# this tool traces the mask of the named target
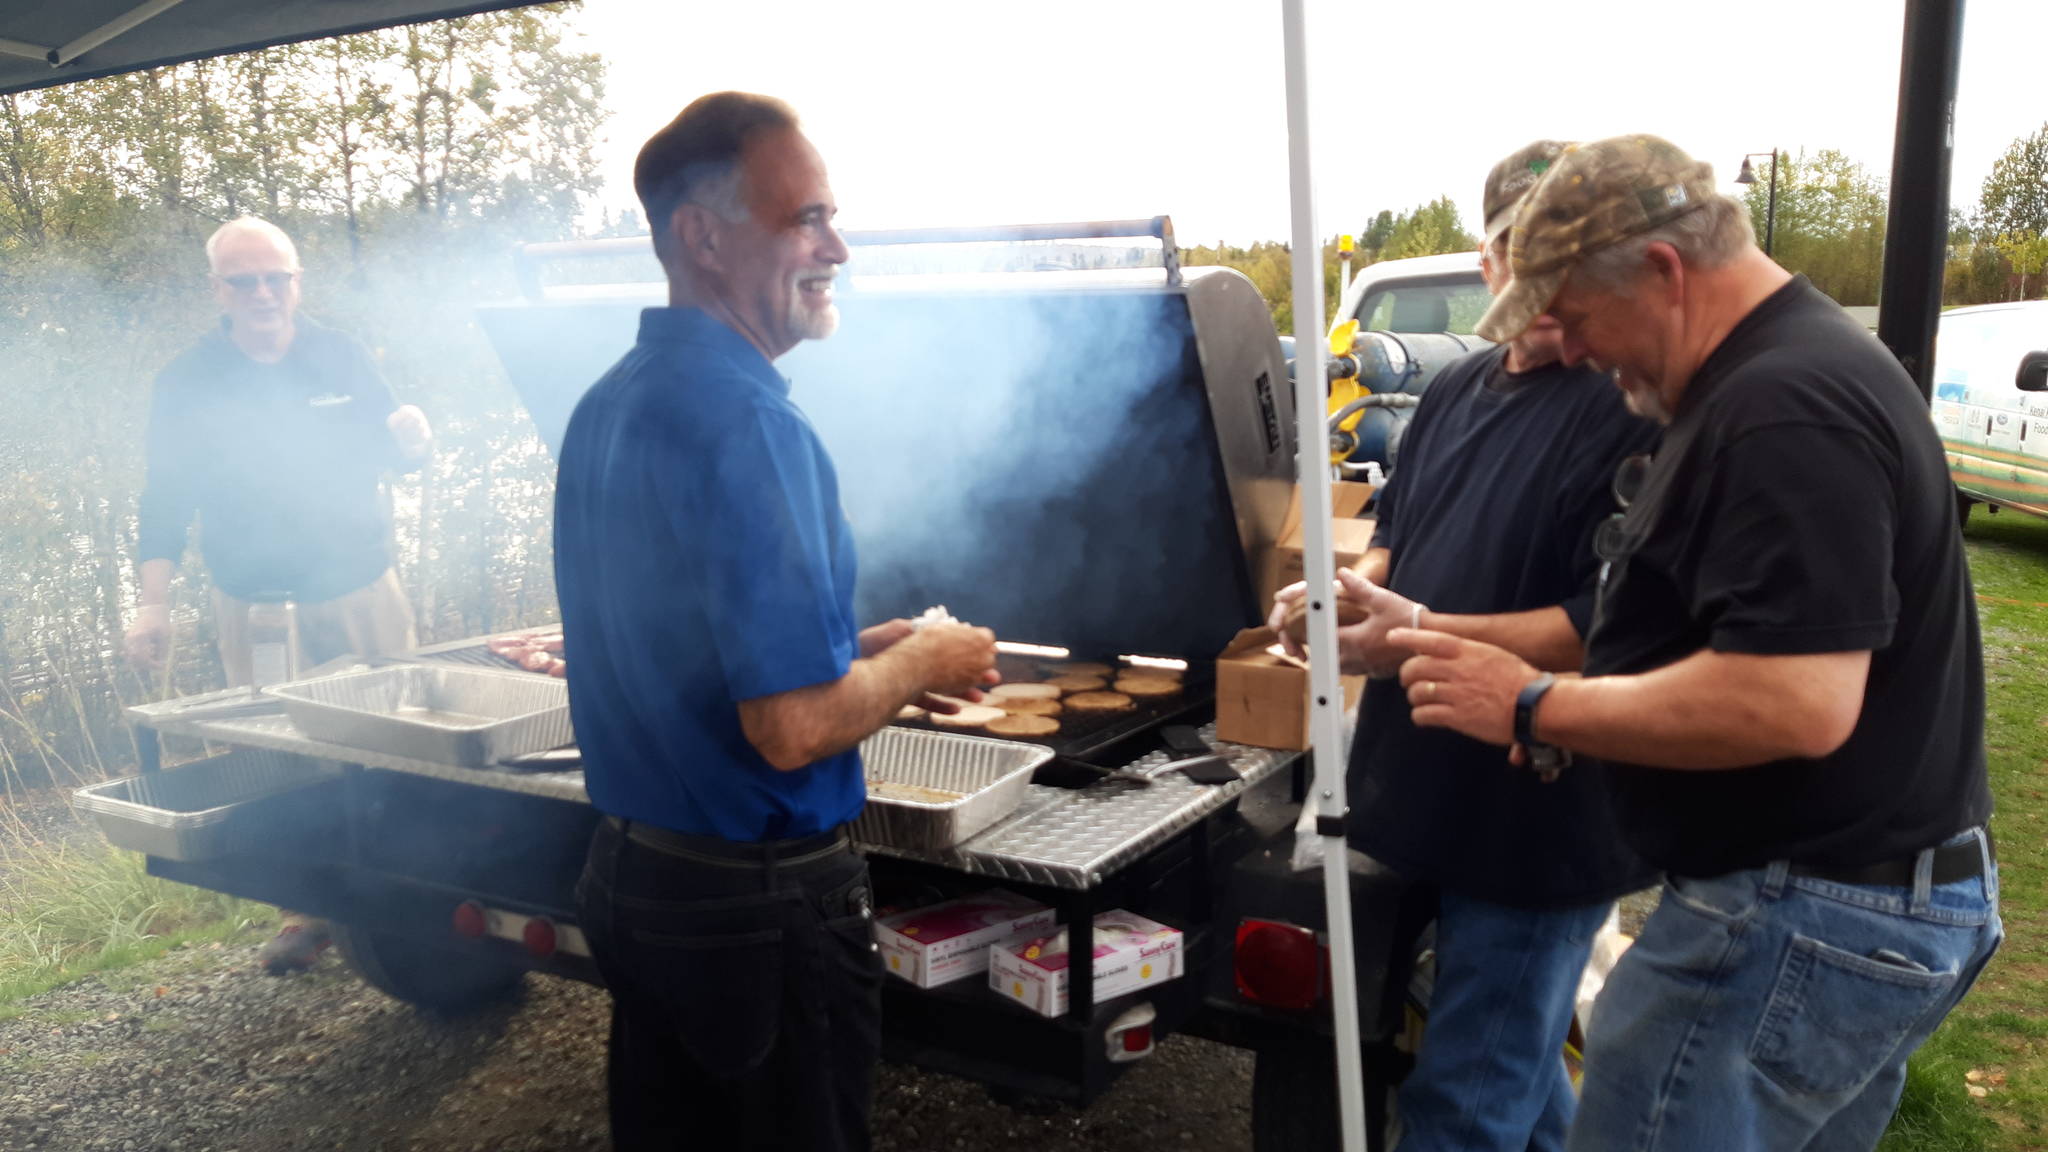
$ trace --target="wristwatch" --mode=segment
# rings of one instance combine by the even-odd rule
[[[1546,672],[1533,679],[1520,690],[1515,701],[1513,730],[1516,741],[1523,746],[1528,756],[1530,766],[1545,783],[1554,781],[1561,770],[1572,763],[1570,751],[1537,740],[1533,733],[1534,718],[1537,707],[1556,681],[1556,676]]]

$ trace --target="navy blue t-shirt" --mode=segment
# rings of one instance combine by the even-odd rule
[[[638,343],[578,402],[560,452],[554,535],[556,577],[566,637],[571,710],[592,803],[608,814],[684,832],[746,842],[806,836],[856,817],[866,798],[857,749],[787,773],[769,766],[742,733],[738,703],[840,679],[858,653],[852,605],[856,561],[833,466],[810,423],[788,397],[789,384],[750,343],[700,310],[656,308],[642,314]]]
[[[276,363],[254,361],[233,343],[224,323],[162,369],[152,389],[148,429],[146,482],[138,510],[138,560],[180,560],[193,519],[200,521],[202,555],[217,588],[242,600],[328,601],[372,583],[391,565],[391,519],[382,474],[418,469],[400,455],[385,422],[398,404],[368,351],[354,338],[300,315],[286,355]]]
[[[1389,588],[1436,611],[1463,614],[1511,613],[1562,605],[1582,638],[1589,630],[1598,568],[1591,537],[1615,507],[1612,480],[1623,458],[1650,450],[1658,437],[1654,426],[1628,413],[1619,392],[1603,373],[1552,365],[1516,375],[1506,372],[1504,345],[1457,360],[1432,382],[1401,444],[1396,468],[1379,496],[1374,547],[1390,548]],[[1396,680],[1374,680],[1364,693],[1350,767],[1357,847],[1384,863],[1472,898],[1522,907],[1590,903],[1643,887],[1655,874],[1621,844],[1605,782],[1599,767],[1581,762],[1549,784],[1507,763],[1507,751],[1446,730],[1415,728],[1404,690]]]

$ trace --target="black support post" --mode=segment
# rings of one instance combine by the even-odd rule
[[[1912,376],[1924,396],[1931,396],[1934,340],[1939,315],[1947,249],[1949,190],[1964,0],[1906,0],[1899,100],[1883,266],[1878,334]]]

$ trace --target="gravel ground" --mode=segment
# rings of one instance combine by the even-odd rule
[[[271,979],[254,966],[260,935],[176,951],[149,963],[86,980],[0,1009],[0,1152],[583,1152],[608,1148],[602,1117],[606,997],[587,985],[532,975],[517,1003],[454,1021],[420,1013],[359,983],[332,951],[307,974]],[[1188,1152],[1249,1149],[1251,1060],[1247,1052],[1175,1036],[1085,1113],[1068,1108],[1028,1114],[994,1103],[978,1084],[915,1069],[885,1066],[879,1078],[874,1131],[880,1152],[1030,1148],[1055,1152],[1152,1148],[1163,1142]],[[89,832],[57,801],[13,805],[1,834],[67,838]],[[1623,900],[1624,930],[1635,932],[1656,898],[1649,892]]]
[[[257,938],[175,952],[148,964],[26,1000],[22,1016],[0,1022],[0,1149],[130,1152],[414,1152],[578,1152],[605,1149],[602,1090],[605,1002],[602,992],[571,982],[529,975],[522,1002],[456,1022],[425,1016],[358,983],[332,952],[307,975],[271,979],[253,967]],[[1200,1151],[1249,1148],[1249,1057],[1236,1049],[1175,1037],[1088,1111],[1027,1115],[993,1103],[977,1084],[891,1066],[880,1076],[875,1127],[877,1149],[1138,1149],[1168,1143]]]

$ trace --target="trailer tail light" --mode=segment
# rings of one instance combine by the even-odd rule
[[[488,917],[482,906],[473,901],[466,901],[457,905],[452,916],[453,929],[460,936],[471,939],[480,939],[488,932]]]
[[[554,954],[557,947],[557,933],[553,922],[544,917],[533,917],[526,922],[522,930],[522,942],[529,953],[540,958],[546,958]]]
[[[1151,1054],[1154,1046],[1154,1024],[1157,1014],[1151,1003],[1139,1003],[1126,1010],[1110,1023],[1105,1031],[1105,1040],[1108,1060],[1113,1063],[1128,1063],[1142,1059]]]
[[[1323,995],[1325,964],[1323,948],[1314,931],[1288,923],[1255,919],[1242,920],[1236,933],[1233,962],[1235,982],[1239,995],[1250,1002],[1274,1009],[1299,1012],[1315,1007]]]

